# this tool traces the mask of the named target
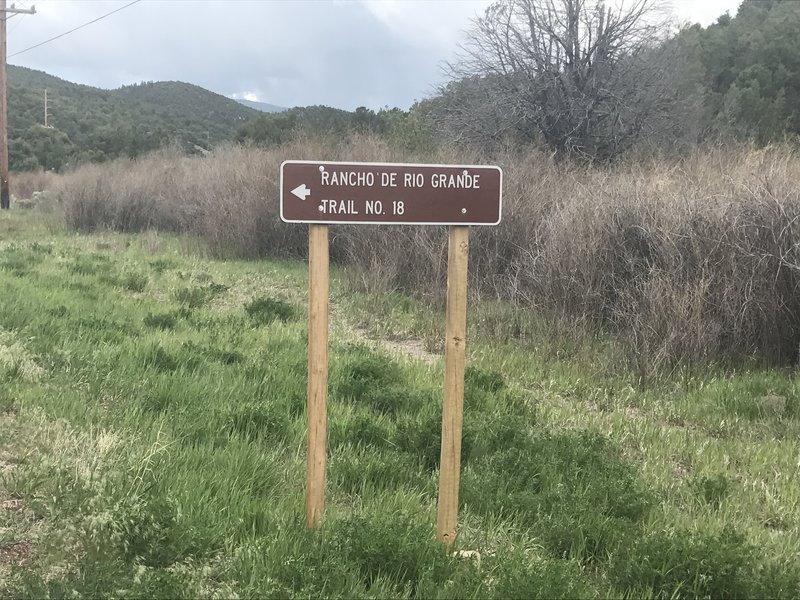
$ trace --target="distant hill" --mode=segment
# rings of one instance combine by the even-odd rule
[[[189,153],[200,153],[222,142],[229,141],[267,146],[281,143],[300,133],[341,137],[357,132],[380,135],[406,147],[418,147],[429,144],[429,127],[420,120],[420,115],[395,109],[374,112],[362,106],[351,112],[325,106],[296,107],[289,109],[265,103],[238,101],[185,82],[147,82],[110,90],[72,83],[40,71],[9,65],[9,166],[12,171],[43,169],[59,171],[74,165],[87,162],[100,162],[122,156],[136,157],[169,144],[177,144]],[[48,94],[48,120],[45,128],[45,89]]]
[[[37,168],[58,169],[75,162],[100,161],[120,156],[134,157],[174,141],[188,148],[206,148],[223,141],[232,140],[241,126],[262,113],[224,96],[191,84],[180,82],[150,82],[108,90],[72,83],[40,71],[9,65],[9,159],[12,170]],[[48,91],[48,128],[44,128],[44,89]]]
[[[287,108],[267,103],[260,102],[247,100],[243,99],[237,99],[236,101],[243,105],[248,107],[262,112],[271,113],[275,113],[282,112],[288,110]]]

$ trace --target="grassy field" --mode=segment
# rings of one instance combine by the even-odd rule
[[[555,597],[800,597],[800,402],[793,372],[757,371],[668,377],[647,390],[632,385],[632,374],[615,371],[611,345],[601,338],[573,343],[529,313],[494,301],[470,305],[460,522],[457,550],[479,554],[447,555],[434,539],[441,403],[443,312],[400,294],[366,295],[348,291],[348,274],[335,271],[332,284],[329,504],[322,528],[305,530],[303,508],[306,385],[305,266],[302,262],[208,261],[189,239],[155,233],[68,235],[40,214],[13,210],[0,215],[0,596],[37,597]]]

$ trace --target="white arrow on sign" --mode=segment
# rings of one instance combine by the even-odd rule
[[[305,200],[307,196],[311,194],[311,190],[305,186],[307,184],[303,184],[290,191],[291,193],[301,200]]]

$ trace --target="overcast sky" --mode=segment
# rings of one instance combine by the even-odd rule
[[[16,56],[11,55],[128,4],[131,0],[37,0],[15,3],[17,7],[37,7],[35,16],[16,16],[7,23],[9,63],[39,69],[73,82],[108,88],[144,81],[177,80],[189,82],[231,97],[242,97],[289,107],[320,104],[351,110],[361,105],[376,109],[395,106],[406,109],[415,101],[430,95],[435,85],[442,80],[440,64],[452,58],[471,19],[492,3],[488,0],[288,0],[143,0],[92,25]],[[727,10],[734,15],[741,0],[671,0],[678,19],[708,25]]]

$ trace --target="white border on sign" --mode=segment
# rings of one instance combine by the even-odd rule
[[[452,225],[475,226],[496,226],[502,221],[503,190],[503,172],[501,167],[494,165],[463,165],[441,164],[395,163],[363,162],[331,161],[297,160],[284,160],[280,166],[279,198],[281,220],[286,223],[344,225],[353,224],[378,225],[435,225],[448,226]],[[452,222],[448,221],[436,222],[406,221],[339,221],[317,220],[290,220],[285,218],[283,212],[283,171],[286,164],[343,165],[358,165],[384,167],[410,167],[472,169],[496,169],[500,175],[499,190],[498,219],[495,223],[477,222]]]

